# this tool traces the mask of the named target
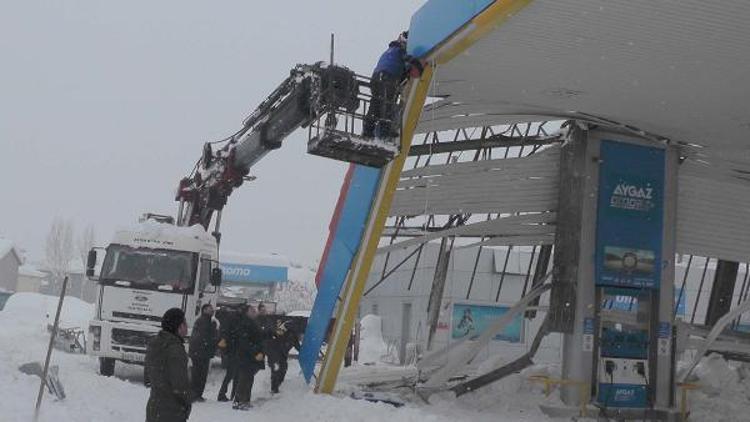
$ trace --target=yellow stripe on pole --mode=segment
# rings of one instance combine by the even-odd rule
[[[338,307],[332,335],[318,380],[316,391],[329,394],[334,390],[337,377],[352,330],[355,317],[385,224],[397,185],[411,145],[414,133],[427,97],[432,76],[432,66],[427,66],[419,80],[411,83],[406,108],[407,112],[401,132],[401,153],[384,169],[373,208],[370,214],[362,243],[344,288],[342,300]]]
[[[506,0],[504,1],[497,1],[488,7],[481,13],[472,19],[467,30],[461,31],[457,34],[457,39],[451,40],[446,43],[444,49],[437,50],[436,61],[440,65],[449,62],[459,54],[463,52],[486,35],[492,30],[505,22],[515,14],[528,5],[532,0]]]

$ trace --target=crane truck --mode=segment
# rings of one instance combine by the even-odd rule
[[[161,317],[168,308],[179,307],[184,311],[190,330],[205,303],[216,304],[222,273],[218,265],[221,213],[233,191],[252,178],[249,174],[250,168],[270,152],[281,147],[283,140],[301,126],[308,129],[308,152],[315,155],[367,166],[382,167],[400,152],[395,139],[366,139],[359,136],[369,99],[369,80],[342,66],[319,62],[294,66],[287,78],[245,119],[241,128],[226,139],[205,143],[200,157],[189,175],[180,180],[175,198],[179,205],[176,217],[145,214],[139,226],[117,231],[106,248],[94,248],[88,253],[86,276],[99,283],[94,317],[89,324],[90,353],[99,358],[101,375],[112,376],[116,361],[143,364],[148,340],[159,331]]]

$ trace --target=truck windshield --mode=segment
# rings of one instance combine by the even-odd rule
[[[107,250],[106,256],[102,267],[100,280],[102,284],[179,293],[192,292],[194,288],[195,276],[197,265],[197,254],[186,252],[160,249],[134,248],[121,245],[110,245]]]

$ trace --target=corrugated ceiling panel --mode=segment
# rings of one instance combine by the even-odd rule
[[[746,0],[662,0],[597,1],[583,0],[535,0],[456,58],[436,69],[433,94],[445,100],[427,108],[421,117],[420,132],[468,126],[481,126],[516,120],[523,115],[565,116],[585,119],[593,116],[637,128],[669,139],[705,146],[703,153],[746,165],[750,164],[750,119],[746,111],[750,90],[747,77],[750,66],[750,3]],[[725,154],[725,147],[737,153]]]
[[[557,206],[559,167],[559,146],[553,146],[536,154],[521,158],[491,160],[432,166],[406,171],[395,195],[390,215],[416,215],[470,213],[491,213],[541,212],[554,210]]]
[[[750,258],[750,184],[742,179],[725,176],[718,177],[705,171],[705,167],[686,161],[679,171],[678,189],[677,234],[677,252],[744,262]]]
[[[508,236],[513,237],[513,245],[522,245],[527,243],[516,243],[523,239],[532,239],[531,244],[538,244],[551,236],[554,237],[555,229],[556,213],[546,213],[501,217],[486,221],[451,228],[435,232],[423,233],[421,236],[378,248],[378,253],[382,253],[414,246],[443,237],[450,236],[482,237],[487,236]]]

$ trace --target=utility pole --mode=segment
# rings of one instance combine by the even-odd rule
[[[39,412],[47,379],[53,344],[58,330],[61,311],[69,279],[69,277],[65,275],[61,290],[54,322],[49,342],[44,366],[37,397],[34,416],[34,421],[38,421]]]

